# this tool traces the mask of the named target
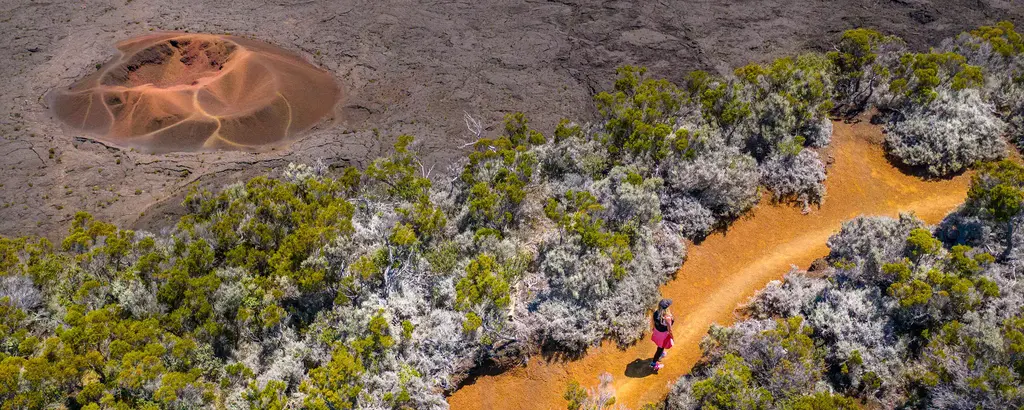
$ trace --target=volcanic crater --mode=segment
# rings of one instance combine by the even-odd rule
[[[92,134],[100,141],[156,153],[223,149],[256,150],[288,141],[330,115],[341,94],[341,89],[330,74],[308,63],[297,55],[269,44],[241,37],[201,34],[165,33],[125,40],[116,45],[120,55],[70,87],[50,94],[51,106],[56,117],[73,129]]]

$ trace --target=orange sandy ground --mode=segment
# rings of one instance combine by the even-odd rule
[[[688,372],[700,357],[699,343],[712,323],[727,325],[735,320],[734,310],[770,281],[782,278],[792,265],[807,267],[814,259],[828,255],[826,240],[840,229],[842,222],[860,215],[897,215],[901,212],[912,212],[928,223],[936,223],[964,201],[969,181],[968,175],[940,181],[925,181],[904,174],[889,164],[883,156],[881,131],[864,117],[857,123],[836,122],[832,145],[835,162],[828,172],[826,204],[807,215],[795,207],[760,205],[747,217],[735,222],[727,232],[713,235],[697,246],[689,247],[688,258],[675,279],[661,288],[662,294],[674,300],[673,311],[677,319],[674,331],[676,346],[664,361],[666,367],[658,374],[635,379],[626,375],[647,374],[644,369],[656,349],[646,338],[627,350],[619,350],[612,342],[591,348],[583,359],[568,362],[548,361],[540,357],[531,358],[527,366],[510,370],[496,376],[484,376],[454,393],[448,400],[452,409],[566,409],[566,402],[562,397],[568,382],[575,379],[585,386],[596,386],[599,373],[611,372],[617,403],[635,409],[645,404],[662,400],[676,379]]]

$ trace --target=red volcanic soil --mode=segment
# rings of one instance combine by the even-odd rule
[[[341,91],[331,75],[309,64],[296,55],[268,44],[239,37],[194,34],[166,33],[125,40],[116,45],[121,55],[66,90],[58,90],[51,95],[54,115],[72,128],[94,134],[102,141],[152,152],[190,151],[214,149],[252,149],[284,141],[312,126],[332,112]]]

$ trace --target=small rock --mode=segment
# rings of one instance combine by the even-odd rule
[[[810,272],[821,272],[827,269],[829,265],[826,259],[822,258],[817,258],[819,259],[814,260],[810,266],[807,271]]]
[[[926,10],[916,10],[912,12],[911,11],[910,15],[914,20],[921,24],[927,24],[932,22],[936,20],[936,17],[930,11]]]

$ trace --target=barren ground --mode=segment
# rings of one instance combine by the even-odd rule
[[[846,29],[863,25],[900,35],[917,48],[976,25],[1008,19],[1019,22],[1024,13],[1021,0],[885,0],[593,1],[378,1],[226,0],[221,1],[99,0],[50,1],[0,0],[0,150],[0,235],[40,234],[55,237],[64,232],[75,210],[85,210],[120,225],[159,230],[175,219],[181,197],[192,186],[217,188],[292,162],[306,162],[321,158],[329,164],[361,164],[385,151],[400,132],[417,135],[418,149],[442,170],[468,140],[462,121],[463,111],[478,117],[492,132],[507,111],[525,111],[540,130],[549,133],[559,118],[591,119],[591,94],[610,85],[615,67],[626,63],[650,66],[654,74],[678,80],[692,68],[721,70],[806,49],[824,50]],[[54,87],[66,87],[115,55],[115,42],[142,34],[171,30],[251,36],[293,51],[336,76],[345,96],[332,117],[292,146],[261,153],[224,152],[151,155],[101,145],[61,128],[51,116],[43,96]]]
[[[949,180],[925,181],[904,174],[885,161],[881,145],[883,137],[879,128],[862,116],[857,123],[836,123],[830,155],[835,159],[826,182],[828,193],[825,205],[804,216],[797,207],[760,205],[748,217],[737,221],[725,234],[715,234],[699,245],[689,247],[688,258],[674,280],[662,287],[662,296],[673,299],[675,347],[663,361],[666,367],[657,374],[651,374],[648,366],[656,347],[646,339],[624,351],[609,342],[591,349],[583,359],[569,362],[533,357],[526,367],[513,369],[497,376],[484,376],[457,391],[448,401],[453,409],[565,409],[566,403],[562,396],[569,381],[576,380],[588,388],[597,385],[597,376],[604,372],[612,373],[617,403],[634,409],[663,398],[677,379],[688,372],[701,356],[699,343],[712,323],[727,325],[735,320],[734,310],[772,280],[781,279],[791,266],[807,267],[816,259],[828,255],[826,240],[840,229],[842,222],[860,215],[882,215],[895,217],[901,212],[912,212],[928,223],[936,223],[965,200],[969,176],[963,175]]]

